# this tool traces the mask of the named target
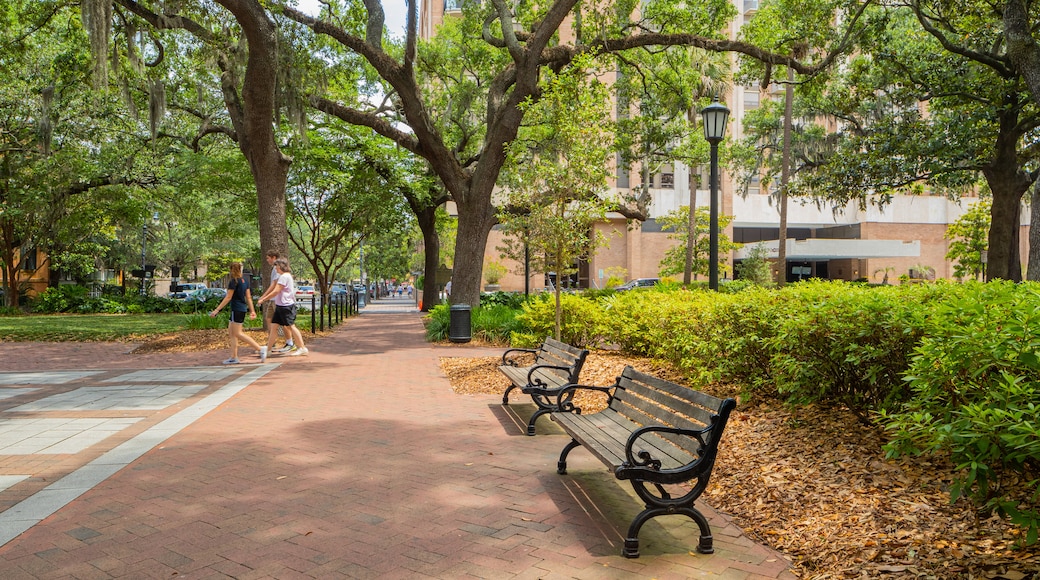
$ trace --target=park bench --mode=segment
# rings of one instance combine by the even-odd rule
[[[508,396],[513,389],[519,389],[522,393],[530,395],[537,408],[527,424],[527,434],[531,436],[535,435],[535,422],[541,416],[557,410],[556,401],[558,391],[565,386],[578,382],[580,372],[589,350],[580,349],[549,337],[536,349],[510,348],[503,355],[499,370],[510,379],[511,384],[503,394],[502,404],[509,405]],[[575,412],[581,412],[575,408]]]
[[[660,515],[683,514],[693,519],[700,528],[699,553],[713,553],[713,542],[710,527],[705,517],[694,507],[694,503],[707,486],[717,453],[720,439],[730,413],[737,406],[734,398],[720,399],[626,367],[613,385],[608,387],[572,385],[560,390],[552,418],[572,439],[563,449],[558,462],[558,474],[566,474],[566,459],[572,449],[582,446],[609,467],[617,479],[630,481],[636,493],[645,503],[645,509],[634,518],[627,533],[623,555],[631,559],[639,556],[638,534],[644,523]],[[593,389],[607,394],[609,400],[608,407],[599,412],[588,414],[568,412],[575,393],[581,389]]]

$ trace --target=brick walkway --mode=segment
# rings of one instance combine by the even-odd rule
[[[225,369],[212,367],[227,351],[174,355],[126,355],[126,345],[0,344],[0,536],[17,521],[32,521],[0,547],[0,578],[539,578],[703,578],[738,579],[794,578],[783,557],[749,540],[729,520],[700,503],[713,526],[716,554],[697,555],[697,527],[683,517],[657,518],[642,528],[640,559],[621,558],[623,535],[639,506],[634,497],[586,452],[572,452],[567,477],[555,474],[556,459],[566,440],[555,433],[526,438],[499,408],[500,397],[455,395],[436,362],[442,356],[485,356],[502,350],[431,345],[424,342],[420,318],[406,301],[377,301],[329,337],[310,341],[311,356]],[[77,425],[80,448],[15,445],[6,428],[14,422],[63,421]],[[60,499],[52,511],[38,511]]]

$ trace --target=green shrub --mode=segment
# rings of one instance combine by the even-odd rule
[[[721,294],[704,303],[705,312],[701,319],[702,326],[690,350],[691,361],[685,365],[694,379],[700,383],[730,384],[739,388],[746,397],[775,397],[779,395],[772,367],[773,348],[771,340],[777,331],[776,320],[786,316],[785,309],[791,306],[778,292],[748,283],[741,292]]]
[[[601,342],[603,311],[598,302],[575,294],[565,293],[560,295],[561,305],[561,325],[560,341],[581,348],[595,345]],[[556,304],[554,294],[545,293],[524,303],[518,321],[526,333],[539,337],[539,344],[544,337],[555,336]]]
[[[197,330],[226,328],[229,323],[229,314],[225,311],[223,311],[215,317],[211,317],[206,313],[198,313],[188,315],[187,320],[186,327],[193,330]]]
[[[1040,288],[1035,284],[1016,285],[1009,282],[965,283],[954,298],[932,310],[923,337],[915,350],[906,378],[914,397],[897,412],[880,416],[893,438],[885,447],[890,455],[948,453],[961,473],[951,490],[954,499],[965,494],[988,509],[996,510],[1027,530],[1027,544],[1036,543],[1040,513],[1040,364]],[[1022,477],[1029,481],[1034,496],[1014,499],[1005,496],[1003,480]]]
[[[624,352],[652,357],[657,357],[658,342],[664,334],[661,322],[668,305],[677,301],[681,303],[691,292],[662,292],[655,287],[638,292],[621,292],[600,299],[603,315],[600,322],[602,330],[604,343],[614,345]],[[684,303],[673,308],[688,309]]]
[[[509,344],[510,336],[515,332],[521,332],[524,328],[518,317],[520,310],[510,305],[489,305],[485,306],[482,301],[481,306],[472,312],[471,324],[474,337],[494,344]]]
[[[123,313],[164,313],[190,311],[191,305],[177,302],[167,298],[149,295],[141,296],[135,292],[124,295],[121,287],[109,285],[100,288],[97,296],[92,296],[89,288],[79,285],[63,285],[48,288],[37,297],[33,304],[33,311],[39,313],[77,313],[81,314],[102,313],[112,314]]]
[[[33,305],[33,310],[38,313],[58,313],[74,311],[82,312],[81,308],[90,298],[89,291],[86,287],[77,285],[64,285],[48,288],[37,296]]]
[[[786,287],[781,294],[791,301],[773,320],[775,331],[766,341],[771,354],[771,372],[780,392],[790,400],[805,404],[817,402],[844,405],[866,421],[870,411],[899,405],[908,396],[901,376],[908,366],[910,354],[922,335],[925,313],[913,295],[915,288],[869,287],[844,283],[812,281]]]
[[[424,318],[427,341],[436,342],[447,340],[450,326],[449,311],[449,307],[446,303],[441,303],[430,308],[428,313]]]
[[[515,292],[495,291],[497,292],[483,293],[480,298],[480,307],[497,306],[504,306],[519,310],[528,297],[523,294]]]

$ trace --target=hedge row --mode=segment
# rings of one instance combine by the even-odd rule
[[[580,346],[613,346],[627,352],[668,361],[685,372],[693,384],[725,384],[741,390],[745,396],[775,396],[795,404],[845,405],[863,420],[881,422],[893,437],[886,447],[890,455],[948,453],[963,473],[952,494],[967,494],[987,508],[1001,512],[1026,529],[1028,543],[1035,543],[1040,522],[1040,290],[1038,284],[988,283],[910,285],[877,287],[836,282],[807,282],[777,290],[753,287],[732,294],[682,290],[625,292],[591,299],[565,294],[562,340]],[[550,296],[527,303],[517,321],[527,330],[514,336],[515,342],[534,343],[553,332],[554,302]],[[1009,480],[1022,478],[1037,493],[1031,498],[1008,498],[1003,492]]]

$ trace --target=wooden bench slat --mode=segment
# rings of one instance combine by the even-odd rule
[[[691,430],[702,430],[705,425],[697,425],[676,414],[668,412],[641,399],[627,399],[616,406],[618,412],[633,421],[640,424],[659,424],[670,427]],[[695,440],[685,436],[668,434],[660,435],[668,439],[691,454],[696,454],[699,443]]]
[[[607,432],[603,432],[600,426],[588,420],[582,415],[560,413],[555,417],[556,421],[562,425],[566,424],[569,428],[567,430],[580,437],[582,441],[592,442],[585,447],[601,461],[609,466],[620,465],[624,460],[624,456],[617,453],[618,445],[604,445],[596,442],[608,436]]]
[[[610,440],[610,446],[615,448],[611,453],[601,451],[597,453],[599,459],[614,469],[621,466],[626,460],[624,452],[626,442],[633,431],[641,426],[616,413],[609,410],[588,415],[556,414],[553,418],[566,430],[573,429],[581,435],[580,440],[599,446],[601,440]],[[669,469],[688,464],[695,459],[696,455],[687,451],[681,446],[659,434],[651,434],[640,439],[634,451],[647,450],[655,457],[662,460],[664,469]]]
[[[646,396],[671,407],[705,425],[711,421],[711,417],[721,404],[722,400],[689,388],[674,384],[655,377],[634,371],[634,376],[625,382],[626,389],[630,388],[637,388],[639,394]],[[668,399],[664,398],[665,394],[670,395]]]

